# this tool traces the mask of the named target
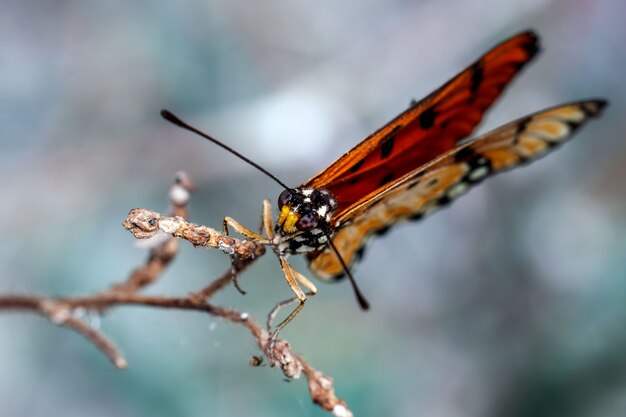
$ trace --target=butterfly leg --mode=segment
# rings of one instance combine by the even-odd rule
[[[261,235],[254,232],[248,229],[235,220],[229,217],[225,217],[223,221],[223,231],[224,235],[229,236],[229,231],[228,226],[230,226],[239,234],[243,236],[247,239],[259,244],[269,244],[270,242]],[[230,255],[231,257],[231,266],[230,270],[233,283],[237,290],[242,294],[246,293],[240,286],[237,279],[237,261],[236,256],[234,253]]]
[[[279,256],[280,265],[286,280],[291,289],[295,294],[299,304],[281,323],[277,325],[275,330],[272,335],[272,339],[275,339],[279,331],[287,325],[301,310],[306,300],[306,296],[305,294],[298,284],[293,270],[284,256]]]
[[[242,225],[238,222],[230,217],[225,217],[223,221],[223,231],[226,236],[230,235],[229,234],[228,226],[232,227],[236,232],[245,238],[254,242],[261,245],[267,245],[271,243],[268,239],[264,238],[262,235],[251,230]]]
[[[280,323],[276,327],[272,333],[270,339],[273,344],[279,333],[303,308],[308,295],[313,295],[317,293],[317,289],[313,283],[301,274],[293,269],[287,262],[286,258],[283,256],[279,256],[281,267],[288,284],[292,290],[297,295],[294,298],[278,304],[268,316],[268,329],[271,328],[271,323],[280,309],[295,302],[299,302],[295,309]],[[298,284],[298,281],[310,291],[305,294]]]
[[[273,322],[277,315],[282,309],[291,305],[297,302],[300,302],[300,305],[303,305],[297,297],[293,297],[278,303],[270,312],[267,317],[266,325],[268,332],[271,332],[273,326]],[[275,339],[278,333],[278,327],[282,326],[280,330],[285,327],[286,323],[284,324],[284,326],[282,322],[272,334],[271,338]],[[304,294],[307,298],[311,296],[315,295],[315,292],[308,291]],[[302,307],[299,308],[302,309]]]
[[[301,306],[304,303],[296,296],[284,301],[277,304],[268,315],[267,320],[267,328],[269,332],[272,327],[272,323],[279,311],[284,308],[299,301]],[[316,294],[317,290],[316,286],[308,279],[303,275],[294,269],[289,266],[296,280],[302,284],[308,291],[304,294],[307,298]],[[282,329],[288,322],[286,323],[281,323],[276,329]]]
[[[308,292],[307,295],[313,295],[317,294],[318,291],[315,285],[305,276],[296,270],[292,268],[291,268],[296,278],[300,284],[301,284],[309,290],[309,294]]]

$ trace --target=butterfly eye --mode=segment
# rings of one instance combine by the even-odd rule
[[[302,215],[297,222],[296,226],[299,230],[304,231],[310,230],[314,228],[318,225],[319,220],[317,215],[313,212],[309,212]]]
[[[282,191],[278,198],[278,205],[279,209],[281,208],[290,202],[293,196],[293,194],[291,190],[286,190]]]

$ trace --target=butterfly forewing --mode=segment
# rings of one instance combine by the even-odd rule
[[[481,120],[485,111],[499,96],[505,87],[538,50],[537,36],[531,32],[524,32],[498,45],[442,87],[411,107],[345,154],[334,163],[304,185],[308,188],[325,188],[335,196],[338,202],[338,216],[349,210],[367,195],[383,189],[408,173],[451,149],[470,134]]]
[[[489,176],[537,159],[568,139],[576,130],[592,117],[598,115],[606,103],[601,100],[590,100],[557,106],[514,121],[475,139],[463,143],[387,186],[384,190],[371,193],[359,204],[352,207],[336,219],[337,226],[333,241],[346,264],[350,265],[357,260],[367,240],[371,235],[385,230],[393,224],[410,219],[419,219],[460,196],[469,188]],[[328,250],[310,254],[310,267],[320,278],[331,280],[342,276],[344,271],[335,254]]]

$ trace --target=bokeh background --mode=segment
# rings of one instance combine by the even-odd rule
[[[249,156],[291,185],[302,183],[380,125],[447,80],[498,41],[530,27],[542,35],[544,51],[504,95],[482,126],[482,131],[538,109],[569,100],[600,96],[612,101],[603,118],[587,126],[570,145],[531,166],[490,180],[448,208],[419,223],[401,226],[371,244],[355,275],[374,307],[367,314],[359,311],[347,283],[319,285],[320,292],[283,334],[314,366],[334,377],[338,395],[346,399],[357,416],[594,416],[626,416],[626,141],[625,137],[626,3],[621,0],[322,1],[45,1],[1,0],[0,7],[0,293],[86,294],[121,280],[146,257],[119,223],[133,206],[167,211],[167,191],[176,171],[185,169],[199,185],[191,203],[191,220],[218,228],[226,214],[255,227],[264,197],[275,199],[281,188],[241,161],[160,119],[159,109],[166,107]],[[257,352],[246,330],[193,313],[124,308],[88,318],[118,343],[131,365],[127,371],[116,371],[99,351],[71,331],[54,327],[36,315],[0,314],[0,414],[4,416],[318,416],[326,414],[311,404],[304,381],[286,383],[276,369],[250,367],[246,361]],[[266,256],[242,277],[246,297],[229,288],[215,301],[245,310],[260,319],[278,301],[291,295],[273,256]],[[220,253],[183,246],[180,256],[150,293],[187,294],[226,269],[229,260]]]

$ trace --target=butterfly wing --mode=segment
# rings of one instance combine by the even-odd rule
[[[485,111],[499,96],[505,87],[520,70],[539,51],[537,36],[532,32],[524,32],[507,40],[493,48],[474,63],[439,89],[411,107],[342,156],[335,162],[304,185],[308,188],[328,189],[338,200],[338,216],[349,210],[367,195],[381,189],[422,165],[451,149],[461,140],[469,135],[481,120]]]
[[[574,132],[591,118],[598,115],[607,102],[601,100],[588,100],[550,108],[512,122],[475,139],[464,142],[423,166],[405,175],[379,192],[372,193],[337,219],[338,224],[333,241],[347,265],[353,264],[360,256],[367,240],[371,235],[384,232],[393,224],[410,219],[419,219],[445,205],[487,177],[532,161],[542,156],[571,137]],[[344,271],[335,254],[327,249],[309,254],[310,267],[321,279],[332,280],[341,277]]]

